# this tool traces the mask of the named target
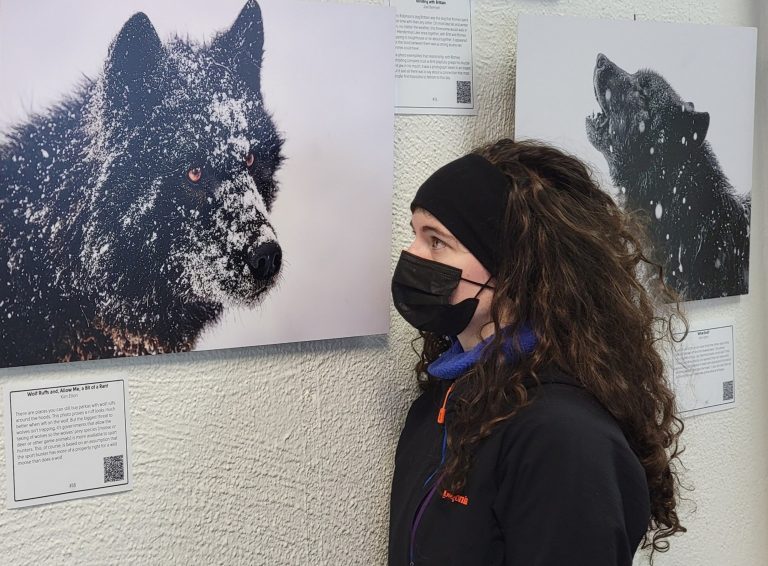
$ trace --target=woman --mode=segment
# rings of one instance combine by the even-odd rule
[[[665,538],[684,530],[676,513],[679,480],[671,464],[678,456],[682,421],[675,416],[674,397],[663,377],[663,363],[653,344],[672,335],[671,322],[675,315],[688,327],[673,293],[664,285],[660,266],[644,255],[640,226],[601,190],[580,161],[542,143],[504,140],[477,150],[439,169],[419,189],[411,205],[414,242],[401,256],[392,280],[393,300],[402,317],[422,332],[423,347],[415,370],[423,392],[410,409],[397,448],[391,499],[389,565],[629,566],[640,542],[662,552],[670,546]]]

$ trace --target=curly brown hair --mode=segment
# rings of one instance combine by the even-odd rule
[[[521,381],[526,375],[535,378],[548,365],[575,376],[615,418],[645,470],[650,495],[651,519],[641,547],[661,552],[668,551],[669,542],[662,539],[687,530],[681,525],[676,510],[681,483],[674,465],[682,451],[677,443],[685,425],[676,414],[675,397],[665,379],[663,360],[656,347],[661,340],[680,342],[672,328],[680,322],[687,335],[688,323],[680,308],[679,298],[664,282],[662,268],[648,251],[644,219],[621,209],[611,196],[602,190],[586,165],[579,159],[540,142],[503,140],[473,150],[499,168],[508,178],[510,185],[500,245],[501,260],[490,311],[495,335],[477,366],[456,380],[453,395],[455,414],[447,428],[447,456],[440,484],[456,494],[465,486],[475,448],[492,430],[531,402]],[[533,352],[510,368],[502,347],[505,333],[527,323],[534,329],[538,342]],[[432,389],[438,381],[425,370],[450,344],[444,336],[421,332],[423,344],[415,370],[422,390]]]

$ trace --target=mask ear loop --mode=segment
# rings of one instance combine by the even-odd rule
[[[477,298],[481,292],[485,289],[495,290],[495,288],[487,284],[494,277],[491,274],[485,283],[480,283],[461,277],[460,276],[460,280],[461,280],[471,283],[480,287],[474,298]]]

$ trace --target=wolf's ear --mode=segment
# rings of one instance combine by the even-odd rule
[[[674,128],[675,132],[686,139],[686,144],[690,147],[697,147],[701,145],[706,137],[710,121],[710,115],[706,112],[696,112],[692,102],[686,102],[677,106],[674,112]]]
[[[248,0],[230,29],[224,32],[214,40],[211,47],[214,55],[221,63],[237,72],[255,93],[260,93],[260,78],[263,54],[264,33],[262,15],[258,3],[254,0]]]
[[[111,45],[105,69],[105,81],[107,100],[116,108],[126,108],[133,113],[146,114],[154,105],[158,97],[156,73],[160,63],[163,49],[162,44],[155,29],[146,15],[140,12],[133,15],[124,25]]]

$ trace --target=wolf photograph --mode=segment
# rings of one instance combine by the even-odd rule
[[[295,4],[242,1],[216,4],[216,13],[201,19],[212,6],[186,6],[190,20],[210,22],[208,30],[169,21],[174,3],[98,8],[107,22],[115,22],[108,41],[97,42],[83,29],[83,44],[70,51],[34,28],[42,10],[19,3],[1,6],[0,66],[6,79],[0,93],[0,367],[152,354],[386,332],[389,306],[378,298],[386,292],[391,174],[392,109],[386,90],[389,54],[373,41],[388,42],[388,14],[376,9],[310,8],[320,14],[313,27],[318,31],[328,22],[325,38],[302,50],[296,49],[305,33]],[[354,213],[368,217],[368,232],[359,234],[357,244],[342,237],[332,216],[351,213],[335,205],[355,200]],[[44,81],[38,61],[41,53],[54,53],[73,71],[62,85]],[[51,2],[47,18],[63,29],[76,29],[80,22],[100,20],[93,13],[87,18]],[[354,69],[337,44],[345,39],[356,42],[378,68]],[[329,85],[319,80],[310,91],[296,72],[304,63],[323,66]],[[334,133],[322,118],[305,119],[306,114],[326,112],[336,106]],[[353,20],[360,31],[352,38],[338,32]],[[369,155],[350,168],[348,161],[357,158],[365,138]],[[317,270],[318,257],[334,280],[324,282]],[[351,96],[368,101],[366,108],[344,102]],[[365,255],[367,259],[353,267],[342,259]],[[340,281],[373,293],[348,293]],[[353,317],[343,317],[351,302],[359,308]],[[361,178],[373,179],[360,196]],[[336,326],[321,323],[334,313]],[[337,89],[331,102],[322,92]],[[82,68],[96,58],[99,65]]]
[[[737,196],[706,139],[710,118],[709,113],[697,111],[693,102],[683,100],[660,74],[646,68],[630,75],[602,54],[598,54],[594,73],[594,89],[600,111],[586,119],[587,135],[592,145],[605,156],[614,185],[619,187],[625,207],[631,210],[645,210],[652,220],[649,226],[652,243],[665,268],[667,283],[691,300],[723,295],[746,294],[748,290],[750,195]]]
[[[752,145],[754,107],[755,35],[752,29],[648,23],[570,20],[566,37],[558,35],[562,21],[554,18],[534,18],[526,23],[542,34],[542,26],[569,45],[568,50],[554,48],[551,53],[532,52],[533,47],[524,45],[526,34],[521,26],[520,64],[518,68],[517,136],[545,138],[590,161],[602,175],[602,183],[626,210],[636,213],[646,221],[654,261],[662,266],[666,283],[678,292],[684,301],[748,294],[749,282]],[[547,68],[546,92],[534,95],[528,83],[533,68]],[[561,121],[557,131],[544,112],[554,113]],[[552,87],[576,76],[570,90]],[[570,96],[578,88],[579,96]]]

